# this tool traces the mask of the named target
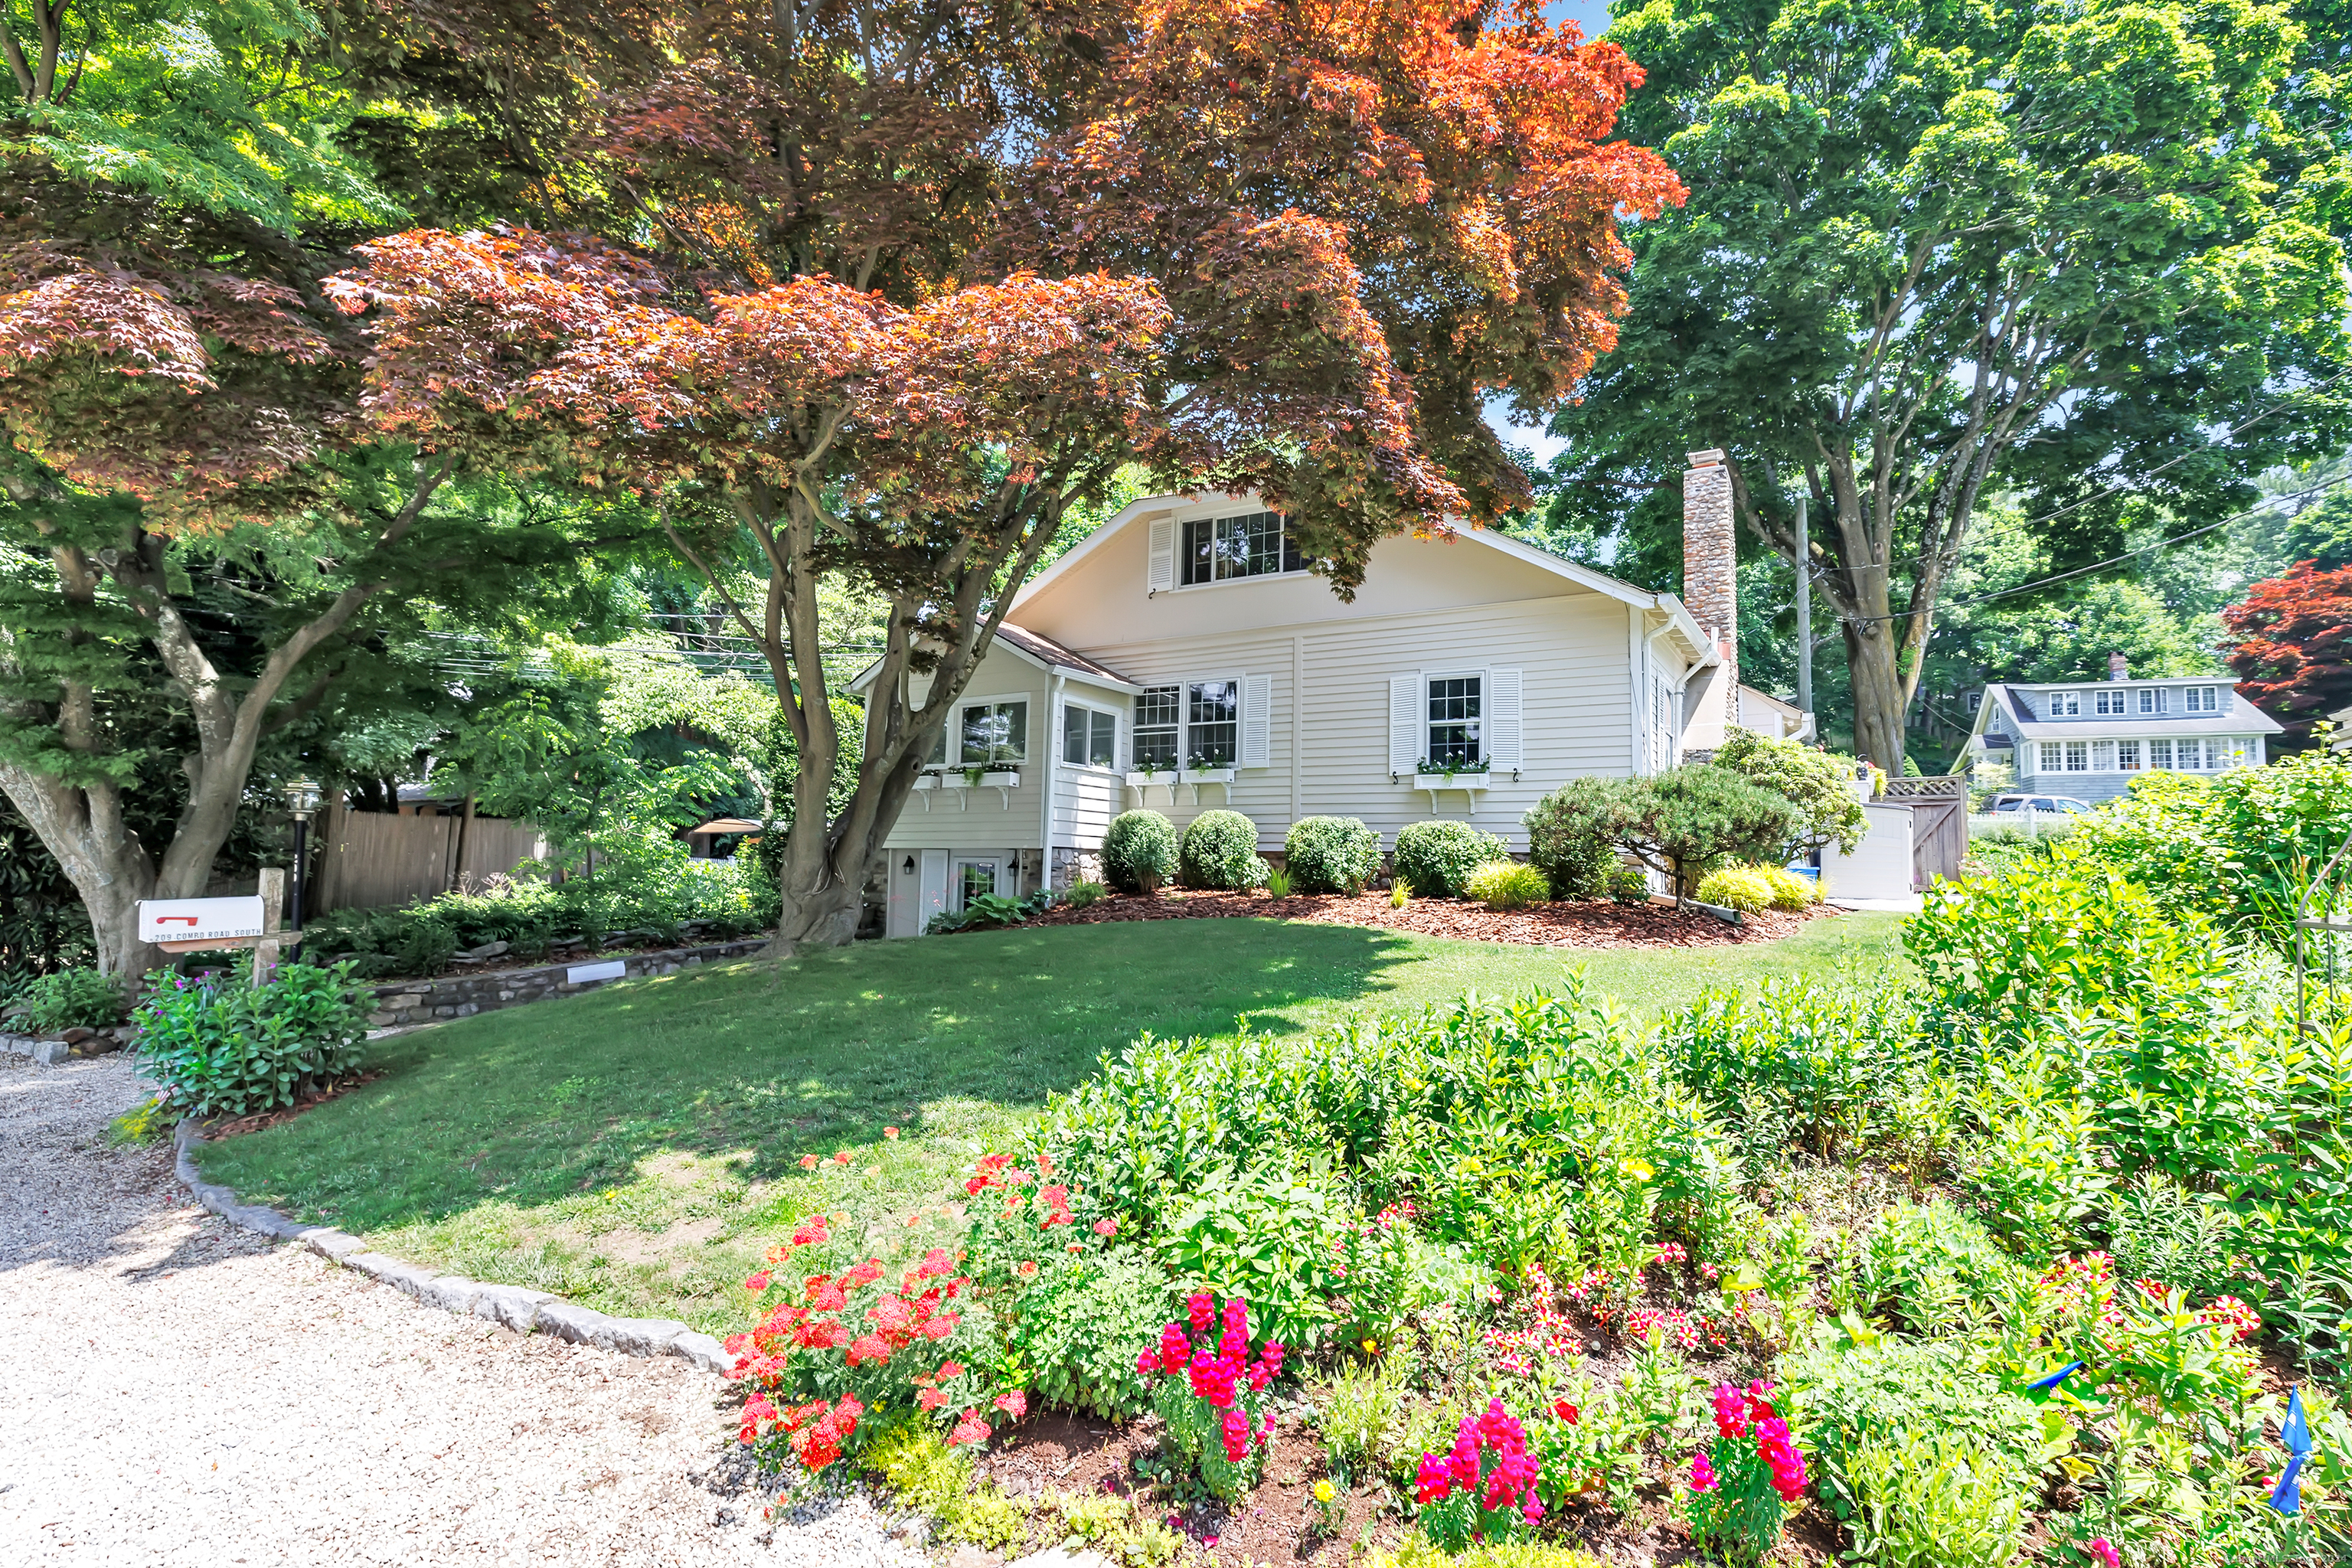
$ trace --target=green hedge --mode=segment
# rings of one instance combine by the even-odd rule
[[[1173,879],[1178,864],[1178,837],[1172,822],[1161,814],[1147,810],[1131,810],[1115,818],[1107,831],[1102,852],[1106,878],[1119,892],[1139,893],[1151,890]]]

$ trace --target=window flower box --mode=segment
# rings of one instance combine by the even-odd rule
[[[1183,782],[1192,784],[1229,784],[1234,781],[1236,770],[1231,766],[1209,766],[1205,767],[1188,767],[1182,772]]]
[[[982,773],[979,782],[982,786],[1006,789],[1019,786],[1022,777],[1017,770],[992,770]]]
[[[1489,763],[1483,760],[1475,763],[1455,765],[1450,768],[1432,764],[1425,760],[1417,765],[1411,778],[1413,788],[1428,795],[1431,815],[1437,815],[1444,794],[1459,791],[1464,796],[1465,811],[1475,815],[1478,796],[1488,789],[1490,783]]]

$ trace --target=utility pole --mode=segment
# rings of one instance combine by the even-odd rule
[[[1796,500],[1796,539],[1797,548],[1795,601],[1798,646],[1797,707],[1807,714],[1812,713],[1812,651],[1808,522],[1808,496],[1801,491]]]

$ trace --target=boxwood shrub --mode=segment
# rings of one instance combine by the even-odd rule
[[[1379,868],[1380,836],[1360,819],[1312,816],[1299,820],[1289,829],[1285,841],[1286,868],[1296,893],[1354,894],[1360,892]]]
[[[1107,830],[1102,854],[1106,877],[1113,887],[1123,892],[1142,892],[1172,879],[1178,865],[1178,837],[1172,822],[1161,814],[1148,810],[1130,810],[1115,818]]]
[[[1184,830],[1181,848],[1181,871],[1185,884],[1192,888],[1226,890],[1245,889],[1264,884],[1269,869],[1265,861],[1256,854],[1257,831],[1252,819],[1226,809],[1203,813]]]
[[[1481,865],[1510,858],[1501,840],[1459,821],[1439,819],[1412,823],[1398,832],[1394,854],[1395,874],[1406,881],[1416,895],[1455,898],[1464,896],[1470,877]]]

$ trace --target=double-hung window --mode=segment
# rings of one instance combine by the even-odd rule
[[[1182,689],[1179,685],[1147,688],[1137,699],[1132,736],[1134,765],[1139,768],[1148,765],[1174,768],[1181,760]]]
[[[1427,760],[1439,767],[1475,764],[1482,757],[1482,677],[1475,675],[1452,676],[1432,675],[1427,681]]]
[[[2140,688],[2137,694],[2138,713],[2142,715],[2156,715],[2164,711],[2163,689],[2155,687]]]
[[[1138,696],[1133,733],[1134,766],[1235,767],[1239,758],[1242,691],[1239,679],[1218,679],[1149,688]]]
[[[959,759],[962,765],[1010,765],[1025,762],[1027,702],[1020,700],[969,703],[961,709],[959,731]]]
[[[2126,691],[2115,689],[2101,689],[2095,693],[2095,712],[2101,716],[2123,716],[2126,711]]]
[[[2218,713],[2218,687],[2183,688],[2186,710],[2192,713]]]
[[[1303,571],[1306,564],[1280,514],[1262,511],[1230,517],[1189,520],[1184,523],[1179,582],[1185,586]]]
[[[1069,764],[1109,769],[1117,764],[1117,719],[1114,713],[1068,702],[1064,709],[1063,742],[1063,761]]]
[[[1188,683],[1185,688],[1186,764],[1194,767],[1230,768],[1238,761],[1241,692],[1238,679],[1218,679]]]
[[[2053,718],[2079,716],[2081,711],[2080,694],[2074,691],[2051,692],[2047,699],[2047,716]]]

